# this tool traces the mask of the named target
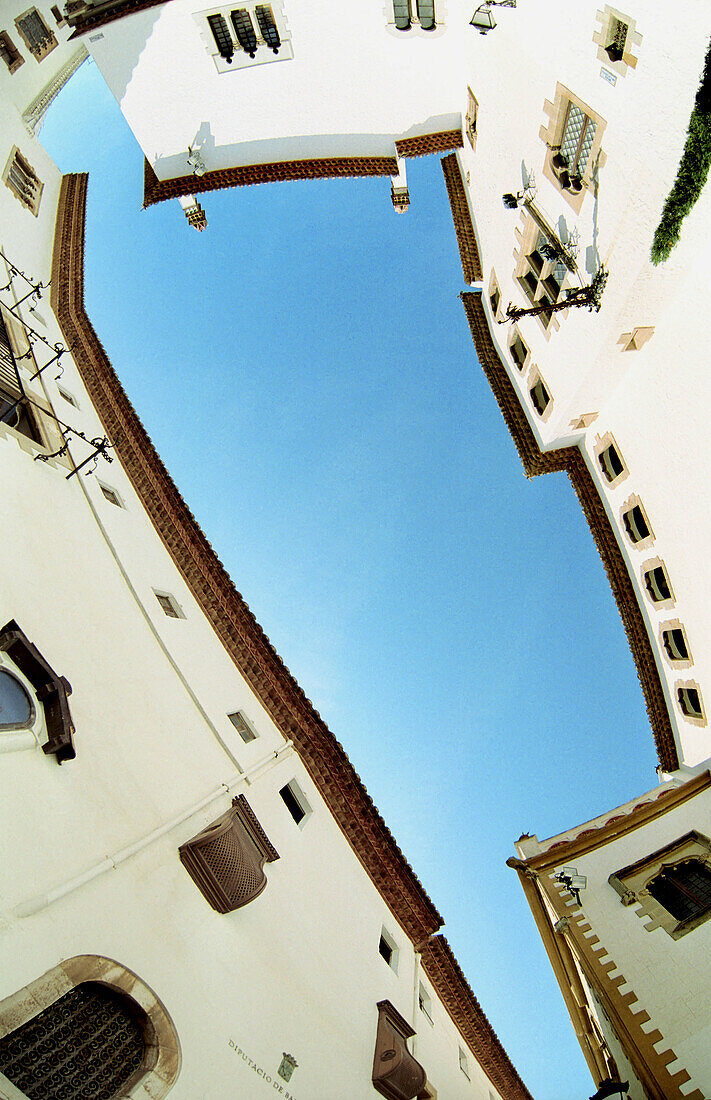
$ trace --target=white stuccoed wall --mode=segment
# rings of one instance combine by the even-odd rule
[[[378,1000],[389,998],[418,1031],[415,1050],[442,1100],[499,1097],[469,1054],[471,1082],[462,1075],[457,1058],[461,1038],[432,989],[434,1027],[417,1008],[418,969],[413,948],[348,844],[307,773],[226,654],[187,589],[143,510],[119,462],[99,463],[95,476],[66,478],[66,465],[32,461],[40,449],[6,426],[0,430],[4,538],[0,538],[0,606],[4,622],[13,617],[59,673],[70,680],[77,758],[60,767],[38,747],[2,754],[4,870],[0,891],[0,1001],[75,954],[104,954],[136,972],[164,1003],[177,1029],[182,1049],[182,1071],[170,1095],[185,1100],[272,1096],[283,1051],[292,1052],[300,1065],[284,1094],[315,1100],[370,1100]],[[244,793],[281,858],[267,867],[268,886],[259,899],[224,917],[209,907],[179,861],[177,847],[223,813],[236,793]],[[0,245],[13,262],[45,283],[49,277],[60,173],[10,107],[1,119],[2,156],[17,142],[45,184],[37,218],[23,208],[7,188],[0,187]],[[104,434],[74,363],[65,354],[59,385],[78,402],[75,409],[60,397],[53,366],[29,389],[50,399],[58,416],[92,437]],[[295,776],[314,811],[301,829],[295,825],[277,791]],[[377,946],[383,924],[400,947],[397,975],[380,956]],[[225,716],[242,708],[260,735],[246,746]],[[186,618],[167,619],[155,598],[153,588],[175,595]],[[118,853],[178,818],[179,822],[125,860]],[[46,297],[39,304],[49,341],[62,339]],[[78,887],[72,881],[109,858],[117,863]],[[121,510],[104,498],[98,479],[118,492],[126,507]],[[250,773],[262,760],[267,762],[251,783],[236,781],[240,771]],[[89,451],[74,442],[71,450],[78,463]],[[255,1073],[240,1050],[274,1080]],[[209,805],[187,812],[213,792]],[[37,349],[40,366],[51,354]]]

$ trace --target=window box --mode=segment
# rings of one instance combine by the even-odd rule
[[[540,136],[549,148],[544,163],[543,173],[563,194],[576,212],[580,211],[586,191],[592,185],[594,172],[603,166],[606,158],[601,148],[602,137],[606,126],[605,120],[569,89],[559,83],[556,88],[554,100],[545,102],[544,109],[548,117],[547,125],[541,127]]]
[[[388,1000],[378,1002],[378,1023],[372,1077],[373,1086],[378,1093],[390,1100],[413,1100],[422,1094],[426,1087],[426,1073],[407,1048],[407,1040],[415,1034],[414,1030]]]
[[[188,873],[212,908],[221,913],[231,912],[249,903],[261,894],[268,883],[263,870],[264,864],[278,859],[279,855],[269,841],[244,796],[233,799],[232,808],[179,848],[179,856]]]

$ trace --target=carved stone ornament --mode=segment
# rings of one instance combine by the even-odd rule
[[[216,911],[223,913],[234,911],[258,897],[266,886],[267,880],[263,868],[264,863],[278,859],[279,855],[269,841],[244,796],[236,797],[228,811],[179,848],[179,858],[205,898]]]
[[[379,1016],[372,1079],[375,1090],[390,1100],[415,1100],[424,1089],[426,1084],[426,1074],[423,1068],[408,1050],[406,1040],[416,1033],[388,1000],[378,1002]]]

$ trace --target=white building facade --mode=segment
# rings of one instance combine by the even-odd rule
[[[2,614],[0,625],[0,753],[5,771],[3,809],[5,868],[0,905],[0,1096],[7,1100],[59,1097],[288,1097],[505,1100],[529,1097],[440,932],[442,921],[374,806],[342,748],[293,679],[236,590],[167,474],[111,366],[83,307],[83,251],[87,178],[61,175],[39,143],[31,118],[85,48],[59,10],[42,5],[3,11],[0,89],[3,97],[0,268],[0,460],[3,469]]]
[[[703,347],[711,212],[704,192],[684,222],[680,241],[665,264],[653,266],[649,253],[665,200],[673,185],[708,48],[708,21],[703,6],[689,2],[669,11],[552,2],[477,9],[473,22],[499,24],[483,37],[470,24],[472,11],[446,0],[431,5],[373,0],[353,12],[329,4],[286,2],[270,6],[273,28],[262,25],[255,6],[208,8],[188,0],[128,5],[70,4],[78,38],[85,39],[146,156],[144,204],[179,197],[185,206],[211,190],[279,179],[365,174],[390,176],[395,207],[407,207],[406,158],[441,151],[467,288],[461,297],[476,349],[529,476],[557,470],[570,476],[606,568],[639,673],[665,786],[594,822],[544,842],[522,837],[516,862],[597,1087],[628,1080],[631,1096],[659,1098],[711,1096],[704,918],[711,909],[707,790],[711,604],[706,576],[709,500],[707,425],[711,394],[699,350]],[[573,869],[587,884],[571,894],[565,884]],[[176,65],[186,77],[178,88],[170,78]],[[239,95],[240,113],[230,110],[231,96]],[[604,757],[614,767],[614,744]]]

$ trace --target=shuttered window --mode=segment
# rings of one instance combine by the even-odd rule
[[[43,185],[29,163],[16,147],[14,147],[6,165],[3,177],[5,183],[24,206],[37,216]]]
[[[266,45],[276,54],[281,44],[281,41],[272,10],[269,5],[259,5],[254,8],[261,35]]]
[[[255,57],[257,46],[257,39],[256,35],[250,14],[245,8],[231,11],[231,20],[240,46],[251,58]]]
[[[38,61],[42,60],[57,44],[57,40],[53,32],[46,25],[36,8],[31,8],[16,19],[15,23],[28,48]]]

